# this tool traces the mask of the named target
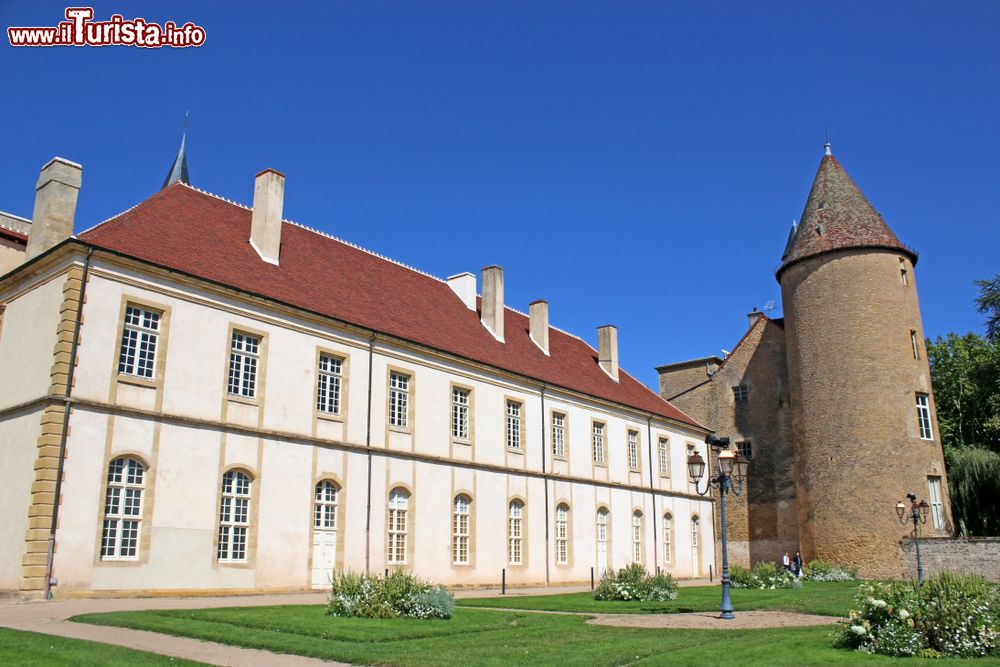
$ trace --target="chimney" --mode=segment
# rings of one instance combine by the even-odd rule
[[[31,228],[26,250],[26,259],[31,259],[70,237],[73,233],[75,208],[82,181],[82,166],[60,157],[53,157],[41,170],[36,186],[36,195]]]
[[[617,328],[613,325],[605,325],[598,328],[599,356],[599,363],[601,367],[615,382],[619,382],[618,345]]]
[[[763,313],[756,308],[758,307],[753,307],[752,311],[749,313],[747,315],[749,322],[749,327],[747,328],[752,328],[757,321]]]
[[[281,226],[285,178],[284,174],[269,168],[259,173],[255,180],[250,243],[264,261],[275,265],[279,265],[279,257],[281,237]]]
[[[548,303],[544,300],[539,300],[532,302],[529,306],[529,326],[530,336],[534,343],[547,355],[549,355],[549,330]]]
[[[481,321],[497,340],[504,343],[504,289],[503,268],[493,265],[482,269],[482,308]]]
[[[476,277],[471,273],[465,272],[447,278],[447,283],[468,309],[475,311],[477,307]]]

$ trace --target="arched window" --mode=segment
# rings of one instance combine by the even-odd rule
[[[556,509],[555,528],[556,550],[556,562],[559,564],[568,564],[569,558],[569,550],[568,527],[569,507],[564,503],[560,503]]]
[[[663,540],[663,561],[668,564],[672,562],[673,525],[673,516],[669,513],[665,513],[663,517],[663,528],[662,532]]]
[[[145,477],[145,468],[138,460],[128,457],[120,457],[111,461],[108,469],[101,551],[101,560],[137,559],[142,512],[142,501]]]
[[[333,531],[337,529],[337,498],[338,488],[336,484],[329,480],[323,480],[316,485],[315,490],[314,521],[314,528],[318,530],[328,530]]]
[[[230,470],[223,475],[220,514],[217,557],[221,562],[238,562],[247,560],[247,541],[250,523],[249,513],[251,498],[251,478],[245,473],[238,470]]]
[[[518,500],[510,501],[509,507],[508,530],[508,560],[510,565],[521,565],[523,561],[523,546],[522,527],[524,504]]]
[[[602,507],[597,510],[596,525],[597,549],[597,557],[599,573],[602,577],[609,567],[608,534],[608,527],[609,513],[606,508]]]
[[[691,522],[691,544],[694,549],[699,549],[700,522],[700,519],[697,515],[693,515]]]
[[[454,498],[453,509],[453,564],[468,565],[470,561],[470,509],[471,501],[469,497],[463,494],[459,494]]]
[[[409,494],[405,489],[397,488],[389,494],[388,509],[387,559],[390,564],[401,564],[406,562],[407,556],[407,519]]]
[[[633,562],[638,563],[642,562],[643,549],[642,540],[642,513],[639,511],[634,511],[632,518],[632,528]]]

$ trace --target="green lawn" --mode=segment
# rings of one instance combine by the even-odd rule
[[[718,586],[682,587],[677,600],[665,602],[641,602],[597,601],[590,592],[556,595],[530,596],[505,596],[490,598],[468,598],[455,601],[459,606],[598,613],[671,613],[719,610],[722,589]],[[733,606],[737,611],[767,609],[835,616],[847,616],[858,582],[804,582],[802,589],[766,590],[732,589]]]
[[[177,665],[192,666],[202,664],[99,643],[15,630],[0,627],[0,665],[37,666],[60,666],[99,665],[131,667]]]
[[[740,665],[818,665],[891,664],[890,659],[831,648],[832,626],[743,631],[697,630],[646,630],[586,625],[584,615],[558,615],[459,608],[451,621],[385,620],[348,619],[326,617],[323,606],[285,606],[210,610],[126,612],[76,617],[77,621],[155,631],[268,650],[364,664],[395,665],[571,665],[678,664],[716,665],[725,654]],[[941,660],[933,664],[974,664],[969,661]]]

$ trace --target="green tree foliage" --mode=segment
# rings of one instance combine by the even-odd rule
[[[993,278],[989,279],[976,281],[976,285],[980,288],[980,295],[977,300],[979,311],[987,316],[987,338],[995,343],[1000,343],[1000,274],[996,274]]]
[[[950,448],[945,453],[948,472],[953,515],[957,532],[962,535],[983,536],[1000,535],[1000,454],[980,447]]]

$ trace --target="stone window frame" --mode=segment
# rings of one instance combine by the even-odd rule
[[[747,439],[745,440],[739,441],[734,444],[735,451],[740,454],[741,454],[749,461],[753,459],[753,452],[754,448],[752,439]]]
[[[645,562],[644,555],[644,515],[640,508],[635,508],[631,515],[631,533],[630,537],[632,562],[641,564]]]
[[[930,394],[918,391],[915,395],[917,416],[918,434],[920,439],[926,441],[934,441],[933,427],[930,408]]]
[[[516,568],[527,567],[527,503],[521,496],[515,496],[508,499],[506,513],[506,558],[507,566]],[[516,546],[517,559],[514,558],[515,552]],[[515,507],[519,510],[515,516]]]
[[[315,385],[314,408],[317,416],[325,419],[342,420],[346,406],[346,378],[348,367],[348,360],[345,355],[322,349],[317,349],[316,362],[316,380]],[[336,399],[334,409],[325,409],[330,407],[330,384],[336,384]],[[336,372],[328,368],[324,370],[324,360],[335,361],[339,367]],[[326,379],[326,398],[322,398],[324,379]]]
[[[553,533],[555,540],[555,564],[560,567],[571,567],[573,562],[573,539],[571,506],[568,500],[562,499],[556,501]],[[560,521],[560,510],[565,512],[564,520]]]
[[[468,567],[472,565],[473,545],[472,531],[473,525],[473,501],[470,494],[460,491],[453,496],[452,501],[452,555],[451,562],[452,566]],[[465,500],[464,512],[460,512],[459,503],[460,498]],[[464,559],[460,558],[464,543]],[[464,529],[461,520],[464,516]]]
[[[568,442],[569,428],[569,416],[566,411],[558,410],[550,410],[550,435],[552,443],[552,455],[554,459],[561,460],[568,460],[569,452]],[[561,432],[561,452],[557,450],[556,425],[556,417],[561,418],[561,424],[559,428]]]
[[[657,452],[658,456],[659,476],[662,478],[670,478],[670,438],[667,436],[658,436],[658,447]]]
[[[256,552],[256,545],[259,522],[259,509],[258,496],[259,478],[252,469],[247,466],[236,464],[225,468],[218,478],[217,491],[213,557],[214,565],[224,567],[254,567]],[[225,476],[231,473],[237,473],[246,476],[249,481],[249,489],[247,509],[247,520],[245,524],[238,525],[232,522],[227,525],[246,529],[244,555],[242,559],[224,558],[220,557],[220,543],[223,525],[221,510],[226,497],[243,497],[232,494],[228,495],[224,493]]]
[[[119,342],[116,369],[118,376],[123,376],[146,383],[155,383],[162,330],[164,322],[164,311],[130,299],[126,301],[119,332]],[[142,372],[141,351],[143,343],[150,342],[151,352],[146,360],[146,372]],[[145,323],[149,316],[155,317],[155,327]],[[133,311],[137,316],[138,322],[130,322],[130,315]],[[129,333],[134,334],[134,338],[129,337]],[[131,356],[131,366],[127,361]]]
[[[386,423],[388,428],[393,431],[408,433],[412,433],[413,425],[415,373],[409,371],[389,366],[387,370],[386,399]],[[400,405],[399,396],[405,397],[405,405]],[[398,378],[405,379],[405,386],[400,386]]]
[[[608,444],[607,442],[608,434],[607,422],[592,418],[590,431],[591,439],[591,459],[593,466],[606,468],[608,464],[607,460]],[[597,442],[600,437],[600,443]]]
[[[509,451],[523,454],[526,450],[525,444],[525,401],[513,397],[505,396],[504,401],[504,441],[507,451]],[[512,430],[512,420],[516,420],[516,430]],[[511,413],[512,406],[516,406],[516,414]]]
[[[155,389],[157,393],[157,404],[162,398],[162,390],[167,356],[171,314],[170,306],[130,294],[121,294],[120,309],[114,351],[110,376],[112,380],[110,396],[114,397],[117,393],[117,384],[124,384]],[[144,377],[119,371],[119,364],[122,344],[125,333],[127,310],[129,306],[159,313],[159,325],[154,358],[154,371],[152,377]]]
[[[451,382],[449,390],[449,428],[450,438],[454,442],[466,445],[472,445],[474,438],[474,388],[470,386]],[[460,431],[456,434],[456,421],[463,408],[465,413],[465,436],[461,435]],[[466,399],[464,404],[455,400],[458,392],[463,393]]]
[[[662,530],[663,552],[663,560],[666,565],[672,565],[674,562],[673,554],[674,542],[674,531],[675,523],[672,511],[665,511],[662,516]]]
[[[411,503],[414,494],[406,485],[397,484],[392,486],[386,497],[386,564],[392,566],[408,565],[412,553],[413,527]],[[398,493],[406,494],[403,497],[403,507],[393,507],[393,496]],[[403,530],[399,530],[399,511],[403,512]],[[402,549],[402,560],[398,557]],[[399,539],[398,535],[402,535],[402,540]]]
[[[612,518],[610,508],[606,503],[598,503],[594,515],[595,525],[595,559],[599,553],[601,527],[604,527],[605,563],[598,562],[598,569],[602,566],[606,566],[608,571],[612,571],[612,551],[613,537],[611,528],[612,524]],[[603,516],[604,522],[600,522]]]
[[[105,474],[102,489],[104,493],[101,503],[101,520],[99,524],[100,539],[97,544],[97,559],[101,564],[120,563],[140,564],[148,554],[148,544],[149,522],[151,518],[151,492],[152,482],[151,467],[143,456],[130,452],[119,452],[111,457],[104,468]],[[112,488],[120,489],[119,507],[124,509],[126,490],[139,490],[139,511],[135,514],[126,515],[124,511],[116,512],[114,516],[109,516],[108,503]],[[136,523],[135,551],[134,555],[122,556],[120,552],[122,523],[126,521],[132,521]],[[109,519],[118,522],[115,554],[105,554],[105,526]],[[136,463],[142,472],[142,481],[138,484],[130,484],[125,476],[129,460]],[[122,472],[122,483],[111,482],[111,468],[116,461],[124,461]]]
[[[735,403],[743,403],[748,400],[749,392],[749,386],[745,383],[740,383],[742,384],[732,386],[732,390]]]
[[[928,483],[928,496],[930,504],[930,512],[932,519],[932,525],[935,530],[946,530],[942,489],[942,475],[930,475],[927,477]]]
[[[914,360],[920,360],[919,341],[918,342],[917,330],[911,328],[910,333],[910,339],[912,352]]]
[[[642,473],[642,451],[641,432],[639,429],[626,426],[626,462],[630,473]],[[633,441],[632,435],[635,436]]]

